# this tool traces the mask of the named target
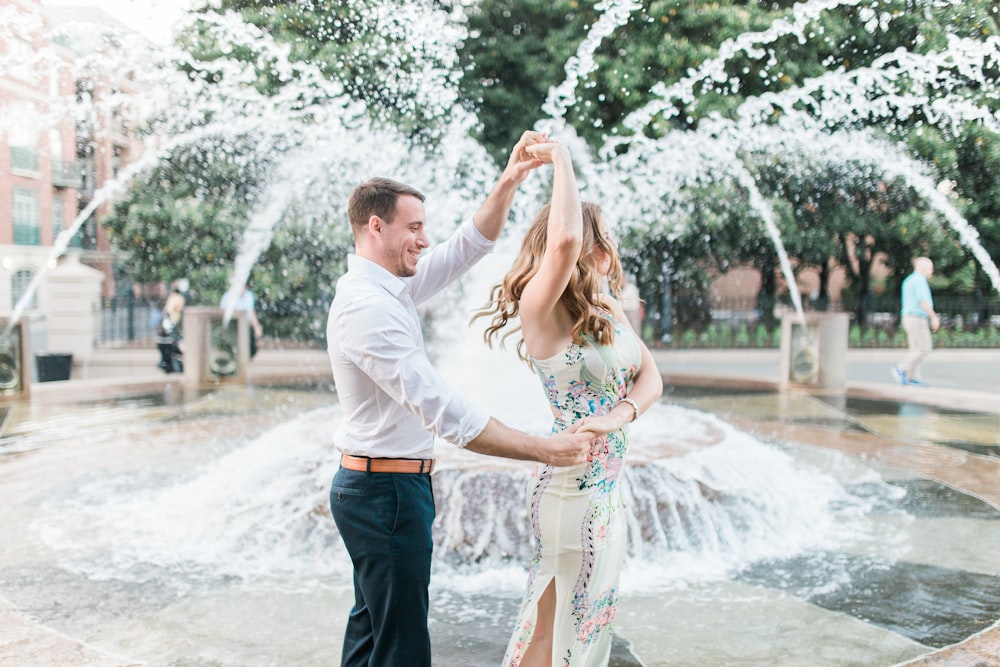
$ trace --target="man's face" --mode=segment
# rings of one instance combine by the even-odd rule
[[[397,200],[393,221],[382,221],[380,252],[383,267],[399,277],[409,277],[415,275],[418,259],[421,251],[430,245],[424,232],[424,210],[422,202],[416,197],[404,195]]]

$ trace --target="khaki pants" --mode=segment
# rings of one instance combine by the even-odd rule
[[[908,379],[920,379],[919,365],[922,361],[932,350],[932,340],[929,320],[924,316],[902,316],[902,322],[908,345],[908,353],[900,367]]]

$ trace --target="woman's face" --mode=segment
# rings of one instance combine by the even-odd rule
[[[592,255],[596,269],[600,275],[607,277],[610,271],[612,262],[612,255],[600,244],[602,243],[608,247],[612,253],[617,253],[618,247],[617,242],[611,234],[605,222],[602,219],[598,224],[597,229],[600,239],[595,239],[595,243]]]

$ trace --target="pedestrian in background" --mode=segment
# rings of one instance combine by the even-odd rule
[[[177,373],[183,371],[183,361],[182,324],[183,312],[186,302],[185,295],[176,287],[168,296],[161,312],[157,329],[157,346],[161,356],[158,367],[166,373]]]
[[[245,312],[248,324],[250,357],[251,359],[256,355],[258,346],[257,340],[262,336],[263,330],[255,310],[255,295],[244,285],[239,290],[231,289],[224,294],[220,301],[220,307],[227,312]]]
[[[933,300],[928,280],[935,269],[932,260],[927,257],[918,257],[913,261],[914,271],[902,282],[901,295],[901,318],[908,345],[908,353],[901,365],[892,369],[893,376],[900,384],[926,386],[920,375],[919,365],[930,352],[932,348],[932,333],[940,328],[940,320],[933,307]]]

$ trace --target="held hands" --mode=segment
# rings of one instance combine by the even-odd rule
[[[554,141],[550,141],[546,139],[544,142],[528,145],[525,149],[527,153],[541,164],[553,164],[556,160],[569,157],[568,151],[564,145]]]
[[[542,163],[528,152],[528,148],[533,145],[547,142],[548,138],[544,134],[530,130],[524,132],[513,149],[504,173],[514,179],[518,184],[523,182],[529,172],[539,167]]]
[[[576,424],[580,431],[584,431],[592,433],[594,437],[603,435],[618,430],[630,421],[623,416],[628,412],[625,410],[612,410],[606,414],[597,416],[589,416],[579,420]],[[631,406],[625,406],[630,410]]]
[[[539,456],[541,462],[556,466],[569,466],[587,462],[591,443],[598,438],[621,428],[631,420],[626,418],[632,408],[624,404],[627,409],[615,409],[603,415],[585,417],[561,432],[548,438],[546,446]]]
[[[544,444],[538,456],[539,461],[546,464],[561,467],[570,466],[586,462],[590,451],[590,444],[594,437],[594,432],[580,430],[578,424],[574,424],[566,429],[544,440]]]

